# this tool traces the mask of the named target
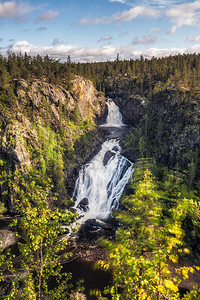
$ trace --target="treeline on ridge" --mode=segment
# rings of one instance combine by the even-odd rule
[[[40,79],[44,79],[51,83],[58,84],[66,84],[70,87],[70,80],[75,75],[79,75],[92,80],[96,88],[107,93],[111,90],[117,92],[120,87],[120,81],[127,90],[127,92],[137,93],[148,95],[162,88],[173,84],[181,88],[188,89],[195,93],[199,93],[198,85],[200,73],[200,54],[185,54],[160,58],[144,59],[141,55],[140,59],[120,60],[103,62],[85,63],[77,63],[71,62],[70,57],[66,62],[62,62],[49,58],[47,54],[43,59],[42,56],[32,57],[26,54],[23,56],[21,55],[9,54],[7,58],[0,56],[0,81],[2,84],[7,83],[11,80],[24,78],[22,79],[30,80],[34,77]]]

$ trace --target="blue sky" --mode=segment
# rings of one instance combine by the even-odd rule
[[[24,54],[25,50],[30,55],[36,56],[37,54],[44,55],[48,54],[51,58],[66,60],[69,54],[72,61],[88,62],[114,60],[119,52],[120,59],[134,59],[138,58],[142,55],[150,59],[152,56],[159,57],[181,53],[187,53],[200,52],[200,0],[193,1],[177,0],[155,0],[151,1],[147,0],[74,0],[18,1],[0,1],[0,52],[3,56],[13,52]]]

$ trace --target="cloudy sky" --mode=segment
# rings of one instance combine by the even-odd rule
[[[187,53],[200,52],[200,0],[193,1],[187,0],[101,0],[40,0],[14,1],[0,1],[0,53],[4,55],[15,52],[24,54],[25,50],[30,55],[35,56],[39,54],[43,56],[47,54],[51,57],[57,59],[66,60],[69,54],[72,61],[88,62],[112,60],[116,59],[118,52],[120,59],[135,59],[140,57],[140,55],[149,58],[153,56],[159,57],[181,53]]]

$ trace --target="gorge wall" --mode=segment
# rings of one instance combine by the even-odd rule
[[[143,151],[145,155],[156,159],[156,161],[169,166],[178,166],[184,168],[193,162],[198,160],[198,150],[200,139],[200,105],[199,96],[183,89],[173,88],[170,87],[158,92],[152,93],[151,97],[131,94],[131,95],[127,96],[127,91],[122,92],[114,98],[115,103],[119,106],[125,123],[129,124],[135,128],[129,136],[129,141],[128,142],[130,149],[127,154],[133,161],[137,156],[141,156],[141,150],[138,149],[139,143],[143,146]],[[132,139],[132,146],[131,143],[131,137]],[[133,151],[135,147],[135,152]]]
[[[95,121],[103,115],[105,111],[105,97],[95,89],[91,81],[76,76],[72,82],[70,90],[62,86],[50,84],[45,81],[33,79],[28,81],[24,80],[14,80],[1,89],[0,118],[0,152],[1,168],[8,170],[13,170],[18,166],[22,169],[24,173],[30,172],[35,174],[43,180],[49,177],[52,179],[56,191],[66,196],[75,179],[72,177],[77,175],[75,170],[88,158],[97,146],[104,139],[103,135],[97,128]],[[5,189],[2,185],[0,191],[1,197]]]

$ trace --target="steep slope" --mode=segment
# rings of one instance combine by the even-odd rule
[[[95,120],[99,118],[104,112],[105,106],[105,100],[102,94],[95,90],[91,81],[76,76],[72,83],[70,91],[61,86],[53,85],[41,80],[33,80],[29,81],[21,80],[15,80],[1,87],[0,96],[0,137],[1,149],[0,154],[1,162],[1,167],[7,170],[14,170],[18,165],[25,173],[29,172],[37,176],[42,181],[50,177],[54,185],[54,190],[62,195],[67,195],[66,183],[70,181],[70,173],[80,164],[87,159],[96,146],[101,140],[101,136],[95,124]],[[1,186],[1,195],[5,188]]]
[[[126,140],[127,147],[133,152],[134,148],[138,152],[138,156],[143,155],[154,158],[159,162],[172,167],[177,166],[183,168],[185,168],[193,162],[195,162],[197,168],[199,153],[198,149],[200,140],[200,123],[199,119],[200,115],[199,96],[198,94],[193,94],[189,91],[177,88],[169,88],[153,93],[151,97],[147,97],[136,95],[132,95],[128,97],[122,95],[114,98],[115,101],[119,106],[123,115],[124,121],[135,127]]]

